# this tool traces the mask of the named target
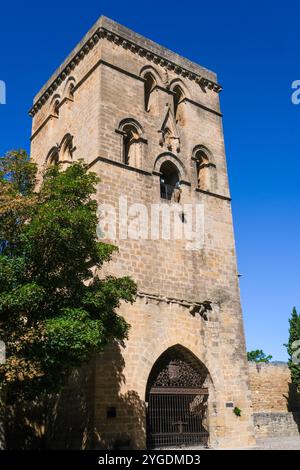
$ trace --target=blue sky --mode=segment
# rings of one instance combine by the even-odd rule
[[[221,95],[221,105],[224,116],[224,130],[232,197],[239,270],[242,276],[240,281],[248,350],[262,348],[277,360],[286,360],[286,352],[282,344],[287,340],[288,317],[294,304],[300,308],[299,289],[299,271],[300,261],[299,240],[300,218],[299,213],[300,191],[299,179],[300,163],[300,107],[291,103],[291,82],[300,78],[299,59],[299,28],[300,6],[299,2],[245,1],[216,0],[212,2],[187,0],[183,2],[159,1],[143,2],[139,1],[89,0],[82,2],[52,0],[48,5],[35,1],[2,2],[0,10],[1,25],[0,30],[1,51],[0,62],[0,80],[5,80],[7,87],[7,105],[0,105],[0,154],[11,148],[23,147],[28,150],[31,122],[27,112],[32,102],[33,96],[100,15],[104,14],[169,48],[217,72],[224,89]]]

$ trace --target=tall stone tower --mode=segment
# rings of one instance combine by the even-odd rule
[[[104,272],[132,276],[138,284],[138,297],[134,305],[122,304],[120,312],[131,325],[129,338],[124,345],[111,345],[81,373],[79,388],[72,382],[62,398],[60,414],[63,425],[53,447],[136,448],[208,444],[214,447],[240,447],[253,444],[253,430],[248,382],[248,373],[236,262],[235,248],[219,98],[221,88],[214,73],[176,54],[105,17],[101,17],[36,96],[30,113],[33,119],[31,156],[41,166],[58,163],[63,167],[82,157],[101,178],[97,194],[99,204],[106,203],[117,228],[103,233],[119,246],[119,252],[114,261],[104,268]],[[176,226],[177,235],[167,228],[170,213],[170,226]],[[235,406],[241,410],[241,417],[234,413]]]

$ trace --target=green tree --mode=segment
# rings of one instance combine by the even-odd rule
[[[253,362],[259,363],[262,362],[267,363],[272,359],[272,355],[267,355],[262,351],[264,350],[252,350],[254,351],[247,352],[247,357],[248,361]]]
[[[101,277],[100,273],[103,262],[108,262],[117,250],[115,246],[96,241],[97,205],[93,198],[98,179],[83,162],[74,163],[64,171],[59,171],[58,165],[46,169],[39,191],[35,193],[37,168],[28,159],[25,151],[12,151],[0,159],[0,338],[6,345],[6,362],[0,366],[0,379],[1,389],[11,403],[38,398],[59,390],[65,383],[72,369],[88,361],[109,342],[115,340],[120,342],[127,337],[129,326],[117,312],[121,302],[135,302],[136,284],[128,277]]]
[[[290,369],[292,382],[296,387],[299,393],[300,391],[300,314],[298,314],[296,309],[294,306],[289,321],[289,336],[288,343],[284,345],[287,347],[287,351],[289,356],[288,365]]]

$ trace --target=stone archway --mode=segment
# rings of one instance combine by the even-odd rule
[[[153,366],[149,375],[146,391],[147,413],[147,448],[156,448],[201,445],[207,445],[209,437],[207,411],[210,377],[207,369],[202,362],[187,349],[180,345],[176,345],[167,349],[157,360]]]

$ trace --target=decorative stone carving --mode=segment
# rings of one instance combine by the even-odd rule
[[[178,133],[174,116],[169,106],[166,115],[161,128],[159,131],[161,135],[159,142],[160,146],[165,148],[170,151],[180,153],[180,138]]]

